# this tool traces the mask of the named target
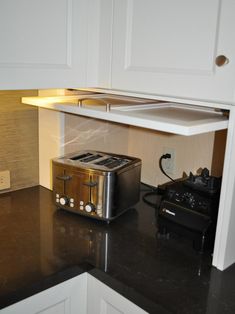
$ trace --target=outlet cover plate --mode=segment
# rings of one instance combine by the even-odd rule
[[[165,154],[169,153],[171,156],[171,158],[165,159],[162,160],[163,169],[164,169],[167,174],[175,174],[175,149],[173,148],[168,147],[164,147],[163,150],[163,154]]]

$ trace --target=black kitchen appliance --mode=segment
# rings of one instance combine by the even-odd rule
[[[200,175],[193,175],[191,172],[187,179],[174,182],[166,186],[166,189],[160,204],[158,215],[158,226],[160,234],[164,234],[174,232],[188,238],[192,239],[195,247],[198,251],[203,252],[207,249],[213,249],[216,227],[220,193],[221,178],[210,176],[208,169],[204,168]]]

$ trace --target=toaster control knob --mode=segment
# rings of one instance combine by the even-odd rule
[[[59,203],[63,206],[66,206],[64,205],[68,204],[68,200],[67,197],[62,197],[59,199]]]
[[[95,208],[94,204],[90,203],[87,203],[85,206],[85,211],[88,213],[90,213],[95,210]]]

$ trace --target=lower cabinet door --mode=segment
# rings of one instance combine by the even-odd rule
[[[92,276],[88,274],[88,280],[87,285],[88,283],[87,307],[87,314],[143,314],[148,313],[124,297],[98,280]]]
[[[148,313],[118,293],[87,273],[85,273],[80,275],[55,286],[32,296],[12,305],[0,310],[0,314],[121,314],[144,314]]]
[[[87,294],[87,274],[85,273],[41,292],[12,305],[0,311],[1,314],[55,314],[86,314],[87,312],[86,300]]]

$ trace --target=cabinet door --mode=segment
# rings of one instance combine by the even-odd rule
[[[235,42],[233,38],[233,31],[235,27],[235,0],[181,0],[177,1],[165,0],[113,0],[113,8],[109,5],[111,13],[113,9],[112,41],[109,47],[112,51],[111,72],[105,71],[101,74],[101,84],[114,89],[119,89],[196,99],[224,101],[234,101],[235,67],[233,60],[235,53]],[[216,66],[216,58],[220,55],[225,55],[227,59],[221,58],[217,61],[226,61],[223,66]],[[106,28],[107,36],[111,37],[108,26],[103,22]],[[106,52],[108,46],[104,45]],[[104,19],[108,24],[108,18]]]
[[[141,314],[148,313],[133,303],[122,296],[118,293],[101,282],[92,276],[88,274],[88,282],[87,280],[88,286],[87,313],[88,314],[95,314],[93,313],[100,314]]]
[[[27,298],[0,311],[1,314],[34,314],[38,313],[43,314],[86,314],[87,312],[86,304],[87,292],[87,273],[78,276],[46,290],[31,297]]]
[[[84,0],[43,0],[39,1],[35,0],[1,0],[0,17],[0,40],[1,44],[0,55],[0,89],[22,89],[62,87],[72,87],[85,86],[87,45],[88,7],[88,1]]]

